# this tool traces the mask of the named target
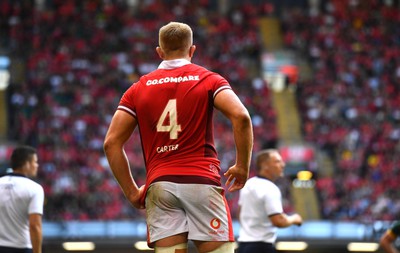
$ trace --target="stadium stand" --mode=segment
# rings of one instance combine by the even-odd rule
[[[366,222],[377,220],[391,220],[399,218],[400,199],[399,182],[400,99],[399,95],[400,73],[399,28],[400,14],[398,1],[328,1],[320,8],[311,8],[309,13],[293,8],[288,8],[282,18],[282,23],[285,36],[285,45],[307,58],[312,67],[314,78],[299,85],[298,102],[302,116],[304,138],[326,152],[334,163],[335,171],[331,177],[320,177],[317,182],[322,202],[322,215],[325,219],[342,220],[356,220]]]

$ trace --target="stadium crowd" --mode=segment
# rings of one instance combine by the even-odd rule
[[[333,177],[319,178],[317,184],[321,196],[323,217],[327,219],[342,220],[355,220],[368,222],[378,219],[389,220],[398,219],[400,212],[400,74],[400,7],[398,1],[328,1],[323,9],[311,8],[309,13],[293,8],[286,11],[282,19],[285,45],[307,58],[311,65],[314,74],[312,80],[299,84],[298,101],[302,117],[305,141],[312,143],[329,154],[334,163],[336,170]]]
[[[44,1],[39,6],[32,1],[9,1],[0,2],[0,33],[8,35],[0,37],[0,46],[7,49],[14,58],[23,59],[19,64],[25,70],[21,83],[13,83],[9,89],[9,139],[38,147],[41,166],[39,180],[45,189],[46,201],[44,218],[51,221],[68,220],[102,220],[143,218],[145,214],[128,205],[110,171],[102,149],[103,141],[108,125],[122,94],[139,76],[157,68],[160,61],[155,52],[158,28],[170,20],[188,22],[194,29],[194,41],[198,48],[193,61],[225,76],[249,110],[253,120],[255,139],[254,150],[273,146],[278,140],[275,113],[268,98],[269,90],[261,78],[259,61],[262,47],[258,32],[257,19],[262,15],[270,15],[271,5],[244,3],[234,5],[225,13],[221,14],[215,1],[137,1],[137,5],[131,6],[125,1],[99,1],[60,0]],[[298,84],[299,106],[303,122],[305,140],[328,152],[337,167],[335,175],[329,178],[319,178],[316,182],[321,195],[322,217],[339,220],[395,219],[400,214],[400,165],[400,11],[398,6],[372,0],[368,1],[326,1],[322,8],[303,10],[289,7],[283,11],[282,22],[285,45],[309,60],[315,75],[314,79]],[[234,153],[229,124],[216,114],[215,134],[222,170],[226,170],[233,162]],[[145,179],[142,151],[133,145],[126,148],[134,176],[140,186]],[[235,218],[237,210],[237,194],[227,194]],[[132,142],[138,142],[138,135],[133,135]],[[365,3],[373,5],[370,9]]]

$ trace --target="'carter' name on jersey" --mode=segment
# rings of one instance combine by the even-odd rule
[[[178,83],[190,81],[198,81],[199,79],[199,75],[186,75],[188,76],[174,77],[164,77],[164,78],[148,80],[146,83],[147,86],[154,85],[170,83]]]
[[[163,146],[157,147],[157,153],[162,153],[171,151],[178,150],[178,148],[179,144],[175,144],[177,145],[173,145]]]

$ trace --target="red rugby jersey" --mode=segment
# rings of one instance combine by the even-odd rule
[[[220,163],[218,159],[213,136],[213,101],[216,94],[222,90],[231,88],[226,79],[221,76],[202,67],[185,60],[180,59],[171,61],[163,61],[158,69],[142,77],[127,90],[121,99],[118,109],[126,111],[137,119],[147,172],[146,186],[148,186],[159,177],[170,175],[202,176],[220,185]]]

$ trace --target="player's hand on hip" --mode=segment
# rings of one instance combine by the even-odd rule
[[[229,186],[228,191],[233,192],[239,190],[243,188],[249,176],[249,170],[245,168],[240,167],[236,165],[235,165],[231,167],[223,174],[227,177],[227,180],[225,184],[227,186]]]
[[[135,193],[131,193],[128,198],[128,199],[132,205],[136,208],[140,209],[144,209],[145,207],[141,200],[144,193],[145,186],[143,184]]]

